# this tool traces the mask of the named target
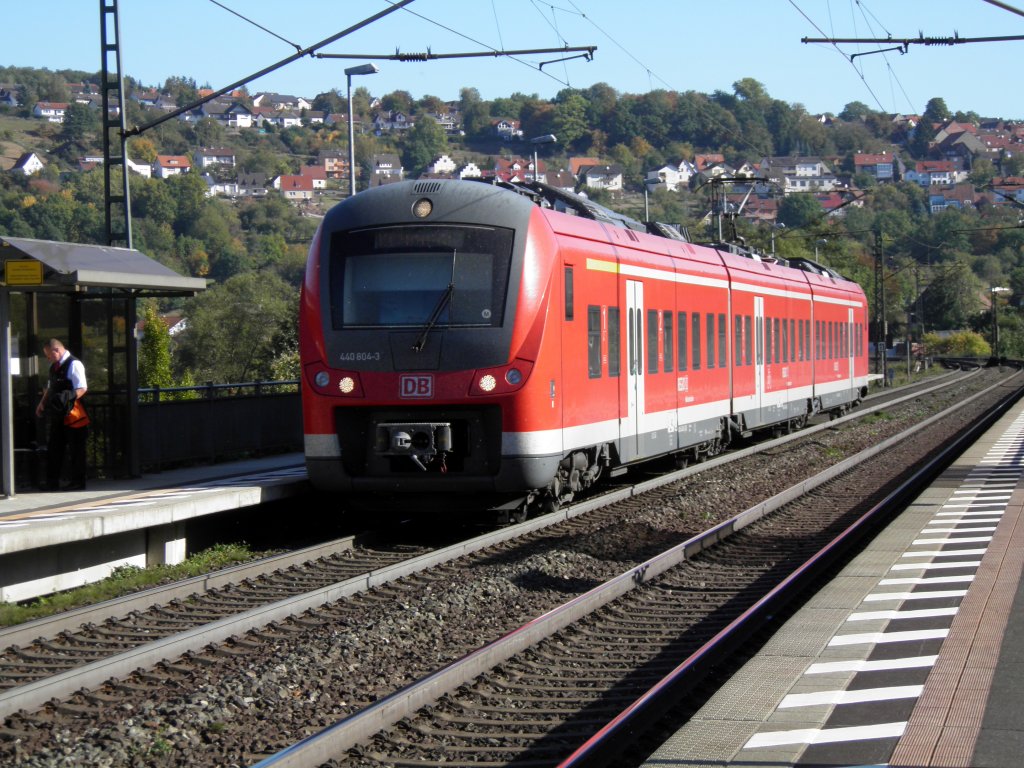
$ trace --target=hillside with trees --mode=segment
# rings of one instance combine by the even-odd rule
[[[921,340],[925,334],[968,331],[990,338],[992,286],[1010,287],[1009,304],[999,309],[1002,354],[1024,358],[1024,332],[1018,306],[1024,291],[1024,232],[1020,202],[997,190],[1023,174],[1024,145],[973,157],[964,174],[970,204],[936,206],[929,189],[914,181],[882,181],[859,170],[858,156],[887,153],[907,166],[937,157],[939,131],[952,123],[983,131],[996,122],[1013,143],[1024,142],[1022,126],[949,109],[942,98],[931,98],[919,116],[890,115],[853,101],[830,115],[810,115],[802,106],[773,99],[756,79],[736,81],[731,91],[620,93],[604,83],[563,91],[550,100],[520,93],[485,101],[474,87],[463,88],[456,103],[399,91],[375,97],[363,86],[354,91],[354,112],[362,129],[355,138],[361,179],[370,178],[369,157],[397,154],[407,178],[420,176],[441,154],[492,172],[501,158],[529,157],[534,147],[526,140],[495,136],[495,120],[514,121],[524,137],[554,134],[559,142],[536,147],[548,169],[568,169],[572,157],[593,157],[622,169],[622,191],[588,190],[590,197],[631,215],[681,225],[697,243],[715,241],[721,223],[723,237],[781,256],[813,258],[862,283],[873,304],[875,259],[884,262],[884,302],[890,337]],[[175,311],[189,318],[188,330],[173,340],[172,381],[233,381],[297,376],[295,346],[298,289],[308,247],[320,214],[344,196],[346,186],[333,181],[314,201],[298,205],[272,190],[263,198],[214,197],[200,173],[184,173],[166,178],[131,177],[134,248],[184,274],[208,278],[210,290],[192,300],[160,303],[160,312]],[[19,106],[0,106],[0,168],[11,168],[13,159],[32,152],[45,159],[45,167],[34,175],[0,172],[0,235],[103,244],[103,169],[81,161],[101,154],[98,109],[75,98],[71,86],[98,82],[97,73],[0,67],[0,87],[16,94]],[[313,121],[310,115],[344,115],[348,106],[340,90],[314,96],[298,124],[288,127],[228,128],[210,117],[167,121],[131,139],[128,152],[135,162],[150,163],[159,155],[193,156],[202,147],[228,147],[237,159],[237,172],[275,177],[298,173],[324,152],[348,153],[346,126]],[[701,153],[718,153],[732,169],[786,156],[820,157],[841,181],[840,204],[823,204],[819,195],[760,191],[745,201],[729,187],[723,205],[721,185],[699,182],[681,189],[648,191],[644,177],[654,168],[691,160]],[[188,78],[171,78],[153,90],[128,80],[129,93],[154,90],[183,105],[195,100],[202,88]],[[161,112],[133,98],[125,105],[128,125],[145,125]],[[372,131],[376,115],[405,114],[413,126],[401,132]],[[68,104],[61,124],[32,116],[39,101]],[[458,131],[444,130],[435,117],[442,114],[458,116]],[[755,199],[763,198],[765,215],[750,215]],[[243,92],[234,98],[251,109],[254,97]]]

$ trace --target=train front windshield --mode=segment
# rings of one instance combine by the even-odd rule
[[[420,327],[427,323],[444,327],[498,327],[503,320],[513,243],[513,230],[504,228],[448,225],[407,225],[337,233],[332,239],[329,270],[332,326],[335,330],[384,327]]]

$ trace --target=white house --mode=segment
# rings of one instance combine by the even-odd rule
[[[276,110],[296,110],[311,109],[312,103],[303,98],[290,95],[280,94],[269,92],[264,92],[256,95],[253,99],[253,105],[257,107],[269,107]]]
[[[214,165],[224,165],[232,167],[236,166],[236,160],[234,151],[226,148],[201,148],[193,153],[193,159],[196,166],[202,170]]]
[[[579,179],[582,185],[587,187],[605,189],[611,191],[618,191],[623,189],[623,172],[622,167],[616,164],[604,165],[585,166],[580,168]]]
[[[37,117],[44,118],[50,122],[59,123],[63,122],[64,116],[68,107],[68,103],[52,102],[47,102],[41,101],[37,102],[33,110],[33,115]]]
[[[471,178],[482,178],[482,171],[475,163],[469,162],[458,172],[458,178],[462,179]]]
[[[790,157],[764,157],[760,163],[761,175],[767,177],[769,181],[783,188],[785,195],[794,192],[817,192],[832,191],[838,184],[836,176],[820,158],[812,156],[792,156]]]
[[[691,180],[697,173],[696,165],[687,160],[682,160],[677,165],[669,164],[646,173],[645,184],[650,192],[663,187],[670,192],[688,188]]]
[[[153,166],[154,176],[158,178],[167,178],[190,170],[191,164],[186,156],[182,156],[158,155]]]
[[[20,156],[11,169],[11,172],[20,172],[27,176],[35,174],[42,170],[45,166],[41,159],[33,152],[26,152]]]
[[[453,174],[458,165],[446,154],[439,157],[426,169],[428,173],[435,174]]]

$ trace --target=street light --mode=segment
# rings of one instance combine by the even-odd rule
[[[349,138],[350,190],[350,195],[356,195],[355,166],[354,137],[352,91],[352,75],[367,75],[374,74],[380,71],[376,64],[368,63],[344,69],[347,79],[348,119]]]
[[[828,243],[828,239],[819,239],[815,241],[814,250],[815,258],[815,262],[818,262],[819,256],[819,245],[823,246]]]
[[[1012,293],[1011,288],[994,286],[990,288],[993,319],[993,357],[998,363],[999,359],[999,338],[998,315],[998,293]]]
[[[776,230],[781,230],[785,229],[786,225],[780,222],[781,223],[773,223],[771,226],[771,252],[773,256],[776,254],[776,246],[775,242],[776,236]]]
[[[558,142],[556,136],[552,134],[540,136],[531,139],[530,143],[534,145],[533,158],[534,160],[533,175],[535,183],[538,179],[538,157],[537,146],[540,144],[545,144]]]

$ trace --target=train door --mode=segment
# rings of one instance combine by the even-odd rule
[[[643,286],[641,281],[626,280],[627,333],[627,415],[620,425],[620,442],[624,459],[634,458],[640,455],[641,436],[644,426],[643,417],[645,398],[643,355],[644,331],[643,327],[644,319]]]
[[[760,419],[764,418],[761,410],[763,405],[765,386],[765,361],[764,350],[765,346],[764,315],[764,297],[754,296],[755,337],[755,392],[754,409]]]
[[[847,329],[846,333],[847,337],[846,343],[847,349],[848,384],[851,390],[855,389],[854,348],[855,337],[854,332],[854,313],[852,308],[848,308]]]

